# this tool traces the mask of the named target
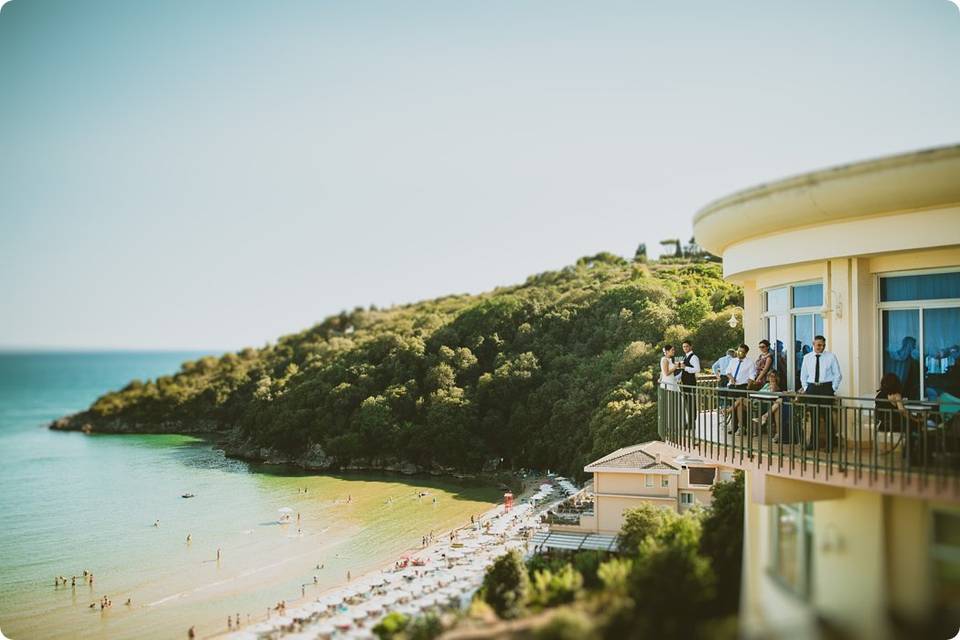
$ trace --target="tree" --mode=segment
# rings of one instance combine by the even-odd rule
[[[647,248],[645,243],[641,243],[637,248],[634,257],[634,262],[645,263],[647,262]]]
[[[743,530],[744,518],[744,476],[742,471],[737,471],[732,481],[717,483],[712,489],[713,501],[703,521],[703,531],[700,542],[700,552],[710,560],[717,579],[717,598],[716,605],[718,613],[733,613],[738,610],[742,567]]]
[[[513,550],[498,558],[485,574],[482,590],[483,599],[488,603],[501,618],[508,619],[517,618],[525,612],[530,586],[528,575],[521,555],[517,550]]]

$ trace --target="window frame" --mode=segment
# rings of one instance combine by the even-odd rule
[[[661,488],[669,488],[669,476],[665,475],[661,477]]]
[[[960,272],[957,266],[925,269],[905,270],[873,273],[874,284],[876,352],[875,386],[878,386],[884,372],[884,332],[883,315],[884,311],[918,311],[918,326],[917,347],[920,354],[919,391],[919,402],[926,402],[925,348],[924,325],[924,310],[960,308],[960,298],[951,298],[916,300],[885,302],[881,301],[881,279],[892,277],[934,275]]]
[[[786,316],[787,322],[788,340],[784,341],[784,345],[786,356],[786,367],[785,376],[787,389],[795,389],[798,382],[795,378],[797,369],[796,357],[792,346],[795,342],[796,316],[807,315],[813,315],[812,335],[816,335],[816,316],[819,315],[823,326],[824,336],[829,340],[827,333],[826,315],[828,310],[827,302],[828,292],[824,278],[815,278],[770,286],[760,290],[761,300],[761,332],[766,340],[771,340],[768,319]],[[820,284],[824,293],[820,306],[794,307],[794,287],[810,286],[808,285]],[[787,288],[788,308],[782,311],[769,311],[767,295],[770,291]],[[771,351],[776,359],[776,346],[774,342],[771,346]]]
[[[691,505],[695,504],[695,497],[693,493],[689,491],[680,491],[680,505]],[[684,500],[685,497],[690,499],[688,500]]]
[[[645,474],[645,488],[655,488],[655,483],[653,474]]]
[[[804,601],[811,601],[813,596],[813,569],[814,553],[816,546],[814,538],[814,518],[813,503],[808,502],[788,503],[772,505],[769,509],[769,548],[766,563],[766,573],[774,583],[788,593]],[[794,585],[787,582],[776,569],[779,564],[779,532],[779,509],[794,511],[799,521],[797,553],[798,573],[798,584]]]

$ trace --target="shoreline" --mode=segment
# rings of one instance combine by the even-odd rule
[[[289,609],[282,613],[278,612],[268,617],[261,614],[239,628],[225,630],[209,635],[202,638],[232,638],[239,640],[256,636],[251,636],[252,630],[272,620],[307,618],[312,612],[308,608],[339,593],[345,593],[353,588],[352,585],[361,585],[380,574],[395,570],[398,560],[394,560],[371,568],[358,575],[352,575],[350,581],[328,587],[317,593],[286,601]],[[483,527],[482,522],[490,523],[508,513],[504,504],[498,504],[481,513],[474,522],[461,525],[434,535],[434,540],[422,547],[410,547],[400,552],[400,558],[429,560],[430,556],[450,542],[451,535],[455,536],[461,532],[477,531]],[[550,479],[546,475],[524,480],[524,491],[515,498],[514,509],[520,507],[524,500],[536,493],[535,489]],[[533,516],[539,513],[538,509],[533,509]]]

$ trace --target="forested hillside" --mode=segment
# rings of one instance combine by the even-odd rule
[[[199,425],[232,433],[248,452],[263,451],[301,461],[308,454],[323,467],[412,465],[474,472],[502,459],[502,467],[552,468],[574,475],[587,461],[625,445],[651,439],[656,434],[655,377],[660,345],[692,336],[703,359],[709,361],[741,340],[741,330],[728,327],[729,316],[742,304],[741,290],[723,281],[719,264],[682,262],[654,264],[631,262],[606,253],[580,259],[575,265],[530,277],[525,283],[478,295],[456,295],[388,309],[357,309],[328,318],[308,330],[281,338],[273,345],[184,363],[177,374],[146,382],[133,381],[122,390],[101,396],[88,411],[57,422],[53,427],[99,431],[190,431]]]

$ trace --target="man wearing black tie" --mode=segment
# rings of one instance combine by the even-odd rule
[[[689,430],[694,428],[697,414],[696,401],[696,376],[701,370],[699,357],[694,354],[692,342],[685,339],[681,345],[685,355],[683,360],[680,380],[682,388],[685,428]]]
[[[812,418],[812,427],[806,445],[808,449],[814,449],[822,439],[830,444],[832,435],[831,431],[831,414],[834,401],[830,399],[838,391],[842,378],[839,362],[833,353],[825,351],[826,340],[821,334],[813,339],[813,351],[805,355],[802,361],[800,376],[800,381],[802,392],[812,397],[807,400]],[[820,424],[825,421],[825,433],[822,437]]]

